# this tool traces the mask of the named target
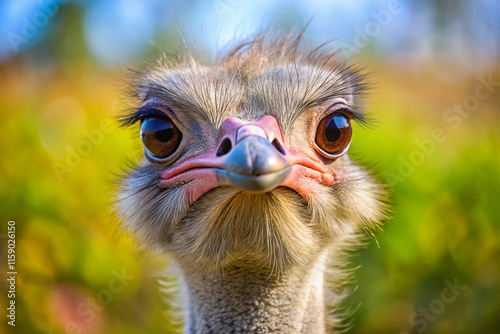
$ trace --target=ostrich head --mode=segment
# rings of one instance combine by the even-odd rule
[[[275,291],[269,286],[288,287],[275,295],[288,299],[298,290],[297,298],[307,298],[311,293],[319,295],[317,303],[302,303],[304,312],[308,314],[311,305],[323,305],[323,273],[329,259],[338,258],[342,248],[356,243],[364,232],[383,218],[383,188],[362,168],[350,160],[347,154],[353,133],[351,123],[366,120],[360,100],[366,87],[362,76],[324,47],[309,49],[301,37],[271,37],[263,33],[250,42],[242,44],[208,64],[188,56],[176,62],[164,60],[137,75],[133,86],[138,104],[136,109],[124,116],[124,125],[141,122],[140,133],[146,158],[124,178],[120,194],[120,211],[125,222],[150,245],[170,252],[187,282],[191,307],[189,325],[197,333],[227,327],[203,327],[195,317],[202,317],[203,302],[209,303],[210,292],[200,293],[208,281],[213,294],[228,294],[246,291],[242,286],[258,286],[246,294],[240,293],[240,298],[256,299],[255,306],[223,306],[236,312],[265,314],[269,303],[264,301],[263,312],[257,305],[262,291]],[[304,330],[304,324],[294,324],[289,320],[287,327],[275,327],[291,332]],[[298,282],[311,281],[305,297]],[[232,291],[217,290],[218,277]],[[243,326],[231,317],[231,326]],[[205,324],[212,321],[209,316],[204,318]],[[291,311],[295,302],[289,301]]]

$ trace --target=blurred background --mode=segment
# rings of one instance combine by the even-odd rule
[[[0,164],[1,272],[7,272],[7,221],[16,221],[17,288],[16,299],[17,312],[16,327],[8,326],[4,316],[0,326],[3,333],[174,333],[179,327],[158,292],[158,279],[169,262],[168,257],[139,250],[133,239],[119,229],[111,211],[115,178],[131,163],[142,157],[138,128],[120,129],[115,119],[124,106],[122,95],[122,65],[138,69],[145,58],[155,57],[157,45],[176,51],[186,45],[205,47],[212,56],[229,44],[269,26],[279,32],[307,26],[306,39],[310,44],[332,41],[332,48],[342,48],[344,56],[367,68],[373,85],[367,107],[375,120],[370,128],[356,127],[350,156],[371,168],[391,190],[393,216],[367,246],[352,257],[352,265],[361,267],[355,274],[359,285],[346,304],[357,310],[350,333],[500,333],[500,150],[500,2],[492,0],[453,0],[268,1],[218,0],[201,1],[120,0],[116,1],[32,0],[0,2]],[[3,313],[8,302],[5,279],[1,281],[0,303]]]

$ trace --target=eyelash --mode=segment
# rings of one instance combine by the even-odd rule
[[[344,114],[352,120],[354,120],[358,118],[358,113],[353,110],[349,107],[344,104],[337,104],[331,106],[327,109],[328,113],[331,113],[340,112]]]
[[[142,121],[147,118],[156,117],[160,118],[164,118],[168,117],[164,113],[157,109],[151,108],[141,108],[137,110],[137,111],[133,116],[132,121],[131,119],[131,124],[133,124],[139,121],[143,122]]]

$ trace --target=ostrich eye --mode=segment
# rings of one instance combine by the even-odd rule
[[[336,158],[345,152],[350,143],[352,135],[352,129],[349,118],[342,113],[337,112],[324,117],[320,122],[316,134],[315,142],[320,151],[321,154],[327,158]]]
[[[169,118],[165,117],[160,118],[156,117],[151,117],[143,120],[140,131],[140,135],[143,143],[148,153],[154,158],[162,159],[166,158],[174,153],[180,144],[182,138],[182,134],[179,130]]]

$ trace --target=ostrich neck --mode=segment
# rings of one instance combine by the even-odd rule
[[[232,269],[220,274],[210,274],[188,273],[184,272],[184,276],[188,294],[188,311],[186,325],[187,333],[325,333],[325,309],[323,292],[324,270],[324,261],[319,261],[306,271],[302,268],[291,269],[279,277],[269,277],[269,274],[248,267]]]

